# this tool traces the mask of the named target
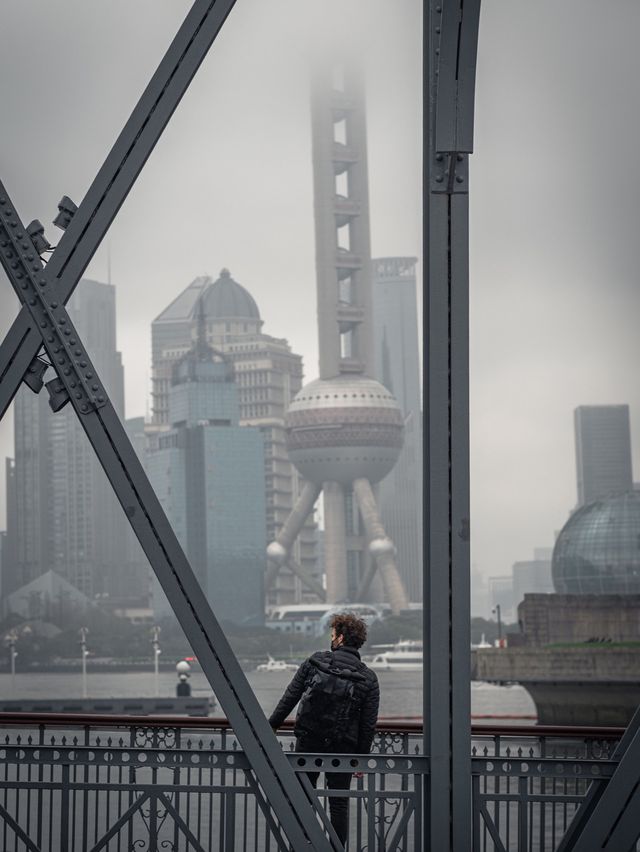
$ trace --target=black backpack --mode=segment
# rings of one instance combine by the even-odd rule
[[[360,698],[356,686],[357,682],[366,682],[365,675],[355,670],[339,666],[334,661],[328,662],[313,657],[308,660],[315,670],[301,698],[296,720],[295,729],[296,735],[305,735],[325,746],[343,739],[347,733],[350,720],[354,718],[360,707]]]

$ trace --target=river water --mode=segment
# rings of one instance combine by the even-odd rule
[[[526,690],[519,686],[498,686],[474,681],[471,685],[472,716],[479,721],[489,721],[493,718],[521,723],[534,722],[520,717],[535,716],[535,705]],[[0,699],[34,699],[79,698],[82,694],[81,674],[46,672],[41,673],[18,673],[15,677],[15,687],[12,691],[11,674],[0,674]],[[378,671],[381,690],[380,717],[422,717],[422,688],[420,672],[396,672]],[[147,672],[103,673],[89,672],[87,676],[87,693],[91,698],[151,697],[155,695],[155,678],[152,670]],[[272,673],[249,671],[246,675],[264,711],[268,714],[272,711],[291,677],[291,672]],[[176,675],[171,671],[160,671],[158,679],[158,694],[163,697],[175,695]],[[212,694],[206,679],[200,671],[191,674],[192,695],[199,697]],[[221,715],[219,706],[214,715]]]

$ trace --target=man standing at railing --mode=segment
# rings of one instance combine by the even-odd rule
[[[299,706],[295,723],[296,751],[310,753],[369,753],[374,738],[379,706],[379,687],[376,674],[361,661],[358,649],[365,643],[368,629],[364,621],[349,612],[333,615],[331,622],[331,651],[317,651],[302,664],[284,693],[269,721],[274,731],[279,728],[298,702]],[[348,833],[349,798],[345,797],[330,797],[330,810],[331,822],[341,842],[345,845]],[[327,787],[331,790],[348,790],[351,782],[351,772],[326,773]],[[319,772],[309,772],[308,776],[312,784],[316,785]]]

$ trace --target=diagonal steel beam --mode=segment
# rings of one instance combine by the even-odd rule
[[[42,852],[39,846],[35,844],[4,806],[0,805],[0,821],[4,821],[15,834],[18,841],[21,841],[25,846],[26,852]]]
[[[558,847],[556,852],[568,852],[575,849],[605,849],[613,852],[630,850],[640,834],[640,829],[637,816],[639,807],[640,785],[638,766],[640,762],[640,708],[637,709],[612,757],[620,762],[610,779],[594,780]],[[619,834],[629,831],[634,824],[637,828],[635,836],[624,844]]]
[[[59,297],[66,303],[122,204],[235,3],[235,0],[196,0],[79,207],[47,265],[45,275],[48,281],[57,283]],[[34,332],[28,312],[23,308],[0,347],[0,418],[4,415],[20,385],[23,377],[41,345],[40,336]]]
[[[229,12],[235,0],[196,0],[190,13],[98,175],[45,271],[11,202],[0,183],[0,258],[10,281],[24,306],[0,349],[0,415],[5,412],[34,356],[43,346],[57,374],[60,387],[66,393],[163,588],[206,675],[227,714],[272,809],[293,849],[329,850],[336,847],[327,839],[313,808],[290,767],[190,567],[63,303],[68,299]]]
[[[565,848],[589,852],[629,852],[636,849],[636,843],[640,835],[640,774],[638,769],[640,762],[640,728],[636,725],[633,735],[613,774],[606,783],[599,798],[579,831],[574,834],[571,844]]]
[[[148,559],[214,691],[217,696],[284,831],[296,852],[306,849],[329,850],[333,848],[318,822],[315,811],[295,776],[258,703],[230,646],[205,597],[140,463],[121,422],[55,287],[44,275],[41,261],[35,254],[24,227],[0,181],[0,260],[17,295],[21,298],[56,373]]]

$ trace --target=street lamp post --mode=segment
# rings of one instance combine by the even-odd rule
[[[159,645],[159,635],[161,631],[160,627],[156,625],[152,630],[152,643],[154,651],[154,678],[155,696],[159,697],[159,657],[162,652]]]
[[[497,618],[498,634],[498,646],[501,647],[502,645],[502,629],[501,612],[501,608],[500,604],[496,604],[496,605],[492,612],[496,614]]]
[[[86,699],[87,697],[87,682],[86,659],[89,653],[86,644],[86,638],[88,634],[88,628],[82,626],[79,631],[81,639],[80,641],[82,670],[82,697]]]
[[[10,653],[11,683],[11,689],[12,695],[15,695],[15,661],[18,654],[16,650],[16,644],[18,640],[18,635],[15,630],[11,630],[7,635],[5,640],[8,645]]]
[[[185,659],[176,663],[176,669],[179,679],[176,688],[176,693],[177,697],[189,697],[191,694],[191,687],[188,681],[190,670],[191,668],[189,664]]]

